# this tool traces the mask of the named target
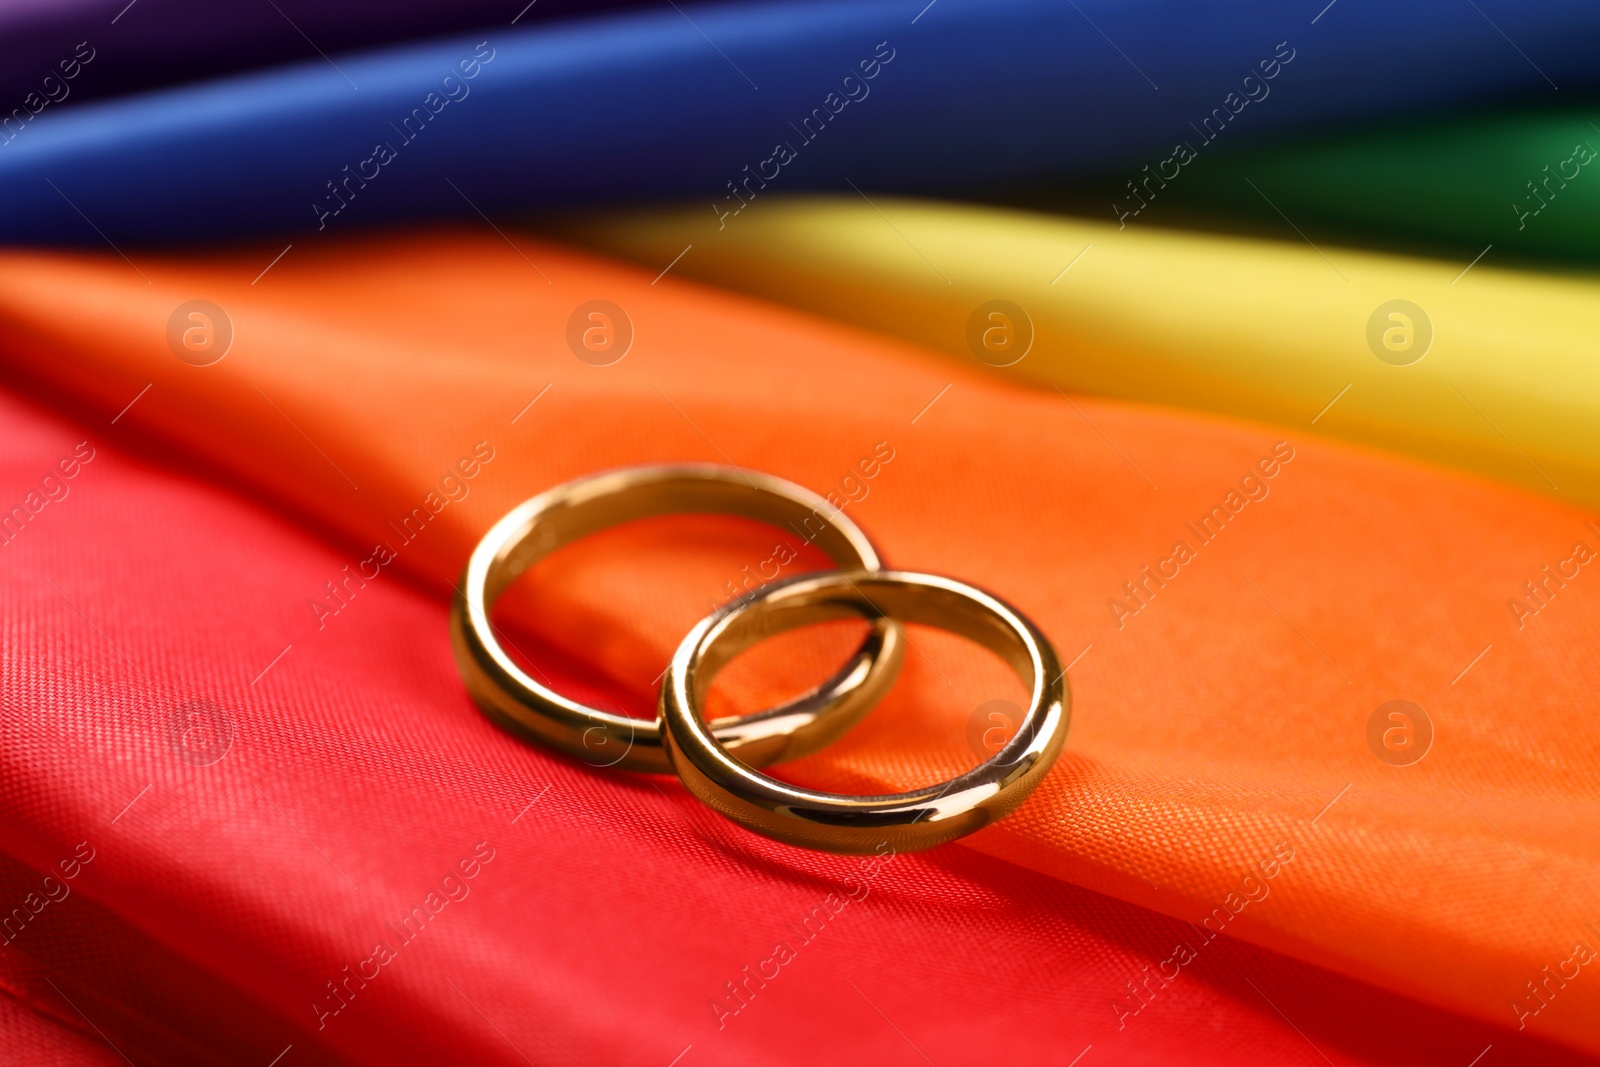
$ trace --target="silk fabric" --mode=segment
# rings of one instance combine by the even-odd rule
[[[753,198],[812,188],[921,191],[1118,165],[1134,183],[1188,140],[1202,153],[1285,130],[1382,115],[1594,85],[1591,43],[1600,33],[1600,10],[1578,0],[1480,10],[1416,2],[1292,11],[1265,1],[1237,2],[980,0],[799,0],[646,10],[542,26],[500,24],[475,33],[302,63],[106,102],[40,110],[18,97],[18,130],[0,150],[0,241],[101,246],[198,240],[253,233],[343,230],[401,219],[471,219],[549,204],[681,196],[699,198],[708,217],[742,210]],[[1538,64],[1516,54],[1496,25]]]
[[[16,106],[30,112],[29,95],[51,108],[288,62],[315,60],[336,69],[339,55],[350,50],[481,26],[529,25],[552,18],[624,6],[622,0],[540,0],[523,8],[477,0],[441,5],[409,0],[381,4],[360,0],[322,3],[305,0],[274,0],[269,4],[211,3],[200,0],[8,0],[0,5],[0,102],[10,116]]]
[[[610,939],[623,937],[592,885],[639,869],[641,840],[613,820],[681,794],[565,763],[501,737],[468,705],[450,668],[439,602],[479,534],[510,505],[555,482],[611,464],[704,459],[759,467],[840,497],[897,566],[957,574],[1008,597],[1037,620],[1070,660],[1076,719],[1066,755],[1018,814],[928,861],[980,853],[1172,915],[1208,945],[1243,940],[1499,1027],[1497,1049],[1549,1038],[1596,1052],[1596,985],[1572,979],[1542,1000],[1532,989],[1584,939],[1596,859],[1589,716],[1600,611],[1585,564],[1520,617],[1507,604],[1597,539],[1585,514],[1559,502],[1261,425],[1027,390],[930,359],[923,350],[517,235],[429,233],[298,247],[252,285],[273,248],[176,260],[10,253],[0,266],[6,361],[126,432],[152,436],[327,531],[343,550],[303,548],[294,576],[268,568],[237,520],[188,513],[147,492],[126,498],[187,536],[114,573],[156,576],[210,605],[187,637],[146,613],[121,619],[106,636],[132,660],[222,637],[221,663],[193,671],[190,689],[250,710],[249,735],[289,739],[328,729],[328,755],[307,769],[316,791],[238,791],[223,809],[283,837],[318,878],[281,892],[234,884],[242,869],[217,842],[217,874],[292,942],[308,886],[337,894],[346,954],[297,954],[295,994],[367,949],[357,932],[381,918],[285,822],[336,858],[361,854],[373,811],[391,812],[394,854],[422,854],[442,874],[479,840],[479,821],[506,819],[551,781],[557,821],[610,811],[584,833],[589,857],[542,880],[552,919],[586,900]],[[545,574],[513,613],[537,661],[648,714],[653,680],[686,627],[768,550],[769,534],[712,559],[700,530],[671,542],[619,530]],[[995,670],[922,633],[896,692],[842,743],[785,771],[807,785],[875,793],[948,776],[976,759],[965,732],[995,693]],[[493,956],[506,973],[526,973],[530,959],[565,959],[562,988],[588,989],[599,1012],[618,976],[566,927]],[[845,642],[790,646],[730,686],[729,701],[754,707],[820,676]],[[226,309],[235,339],[222,361],[197,367],[167,346],[172,311],[200,295]],[[599,367],[566,340],[573,311],[598,298],[624,309],[635,338],[622,361]],[[1373,716],[1394,699],[1415,702],[1437,734],[1426,759],[1397,767],[1370,738]],[[685,1013],[707,1009],[687,971],[723,957],[700,948],[646,968],[650,982],[682,993]],[[702,814],[704,834],[768,865],[830,863],[761,843]],[[202,812],[187,794],[166,795],[143,814],[162,838]],[[100,774],[91,810],[104,819],[152,778],[132,763],[122,789]],[[377,541],[394,547],[393,583],[343,584]],[[1125,991],[1091,1000],[1111,1034],[1149,1010]],[[222,927],[178,931],[171,918],[160,939],[216,961]],[[423,891],[418,878],[388,880],[380,863],[348,873],[383,887],[391,910]],[[60,589],[105,630],[117,587]],[[443,730],[466,730],[494,750],[495,782]],[[264,978],[245,989],[291,1019],[296,995]],[[337,647],[363,658],[383,686],[319,662]],[[242,540],[247,550],[187,575],[179,561]],[[581,1025],[552,983],[533,1016]],[[288,771],[304,746],[272,742],[251,758]],[[417,735],[382,726],[421,690]],[[863,494],[860,460],[881,442],[894,451]],[[474,1001],[476,973],[455,955],[443,970]],[[362,629],[393,621],[412,628],[401,646]],[[405,1011],[427,1011],[434,995],[405,981]],[[92,670],[134,677],[110,648]],[[276,606],[244,610],[238,581]],[[493,448],[469,485],[460,461]],[[961,953],[917,958],[943,974]],[[504,1021],[508,985],[482,1011]],[[677,1009],[639,1024],[665,1035]],[[55,845],[26,853],[33,866],[50,863]],[[751,1048],[784,1048],[776,1031]],[[1052,1054],[1077,1052],[1056,1032]]]
[[[1291,138],[1250,151],[1219,155],[1204,166],[1184,170],[1179,180],[1140,185],[1149,207],[1138,215],[1140,223],[1242,227],[1261,236],[1293,241],[1298,226],[1312,241],[1435,255],[1464,263],[1482,255],[1481,264],[1593,268],[1600,245],[1600,183],[1590,174],[1600,151],[1599,108],[1515,108],[1463,115],[1388,122]],[[1118,175],[1106,181],[1014,197],[1034,204],[1070,206],[1074,213],[1115,221],[1120,210],[1137,206]]]
[[[1600,284],[1592,280],[1388,255],[1344,247],[1185,233],[1131,222],[1125,225],[983,207],[858,198],[773,201],[720,229],[696,209],[550,222],[558,232],[655,267],[691,246],[672,270],[906,338],[956,358],[1052,390],[1081,391],[1270,420],[1291,433],[1314,431],[1417,456],[1593,506],[1600,502],[1600,370],[1589,354],[1600,331]],[[1030,337],[1026,353],[988,351],[978,343],[995,299],[1010,301],[1017,338]],[[1410,350],[1390,351],[1389,340],[1405,341]]]

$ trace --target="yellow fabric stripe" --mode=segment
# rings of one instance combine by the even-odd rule
[[[971,363],[977,360],[968,326],[981,303],[1004,299],[1023,309],[1035,335],[1018,363],[996,372],[1043,386],[1202,409],[1280,423],[1408,453],[1588,504],[1600,503],[1600,282],[1579,276],[1519,272],[1331,247],[1179,232],[966,205],[856,197],[758,201],[720,229],[706,208],[613,214],[550,226],[567,237],[660,269],[682,253],[671,271],[900,336]],[[1375,311],[1392,300],[1408,300],[1423,310],[1406,349],[1406,320],[1380,315],[1376,350],[1367,337]],[[990,339],[1004,351],[1006,319],[984,320]],[[1416,354],[1429,323],[1433,338],[1421,360],[1398,366]]]

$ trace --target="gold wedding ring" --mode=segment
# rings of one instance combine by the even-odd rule
[[[622,469],[581,478],[544,492],[515,508],[490,530],[468,560],[450,615],[452,642],[459,668],[474,702],[490,717],[512,731],[570,753],[596,766],[668,774],[660,724],[614,714],[568,699],[532,678],[506,654],[489,620],[491,608],[503,591],[533,563],[560,547],[606,527],[639,518],[691,512],[727,513],[789,528],[833,559],[842,569],[874,571],[880,566],[875,548],[857,526],[817,494],[774,476],[711,465],[670,465]],[[703,727],[720,747],[754,767],[794,758],[822,749],[861,719],[893,682],[903,658],[903,638],[890,621],[880,618],[845,666],[816,688],[781,706],[749,716],[717,719]]]
[[[687,635],[663,678],[660,706],[667,756],[686,787],[702,802],[751,830],[780,841],[831,852],[868,853],[887,843],[897,851],[925,849],[974,831],[1009,814],[1038,785],[1063,745],[1069,720],[1069,691],[1053,645],[1025,616],[996,597],[953,579],[907,572],[861,571],[805,575],[768,585],[706,618]],[[780,782],[759,773],[722,743],[698,715],[714,676],[738,653],[767,637],[806,624],[848,617],[927,624],[964,636],[1002,657],[1030,689],[1030,705],[1016,734],[992,757],[974,769],[941,784],[894,795],[856,796],[818,792]]]

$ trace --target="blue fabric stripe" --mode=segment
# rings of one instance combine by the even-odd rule
[[[1277,130],[1517,96],[1563,96],[1599,81],[1600,6],[1586,0],[1443,5],[1416,0],[1269,3],[1257,0],[947,0],[811,0],[628,12],[337,57],[340,73],[324,60],[43,113],[0,144],[0,241],[47,243],[154,242],[358,227],[401,219],[469,218],[600,201],[703,197],[709,213],[739,206],[726,184],[765,164],[782,142],[795,154],[755,196],[827,187],[930,192],[1080,169],[1155,164],[1184,139],[1204,150],[1203,119],[1223,108],[1218,142],[1257,139]],[[408,142],[396,127],[484,39],[495,57]],[[884,41],[894,56],[869,82],[808,141],[799,127]],[[327,183],[361,167],[381,142],[395,154],[333,215]],[[1234,116],[1224,104],[1264,62],[1289,49],[1294,57]]]

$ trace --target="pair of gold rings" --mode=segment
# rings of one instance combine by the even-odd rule
[[[699,800],[750,830],[787,843],[833,852],[873,852],[886,842],[898,852],[925,849],[971,832],[1007,815],[1036,787],[1064,744],[1071,698],[1054,647],[1030,620],[995,596],[946,577],[881,569],[876,549],[855,523],[811,491],[774,476],[713,465],[668,465],[622,469],[576,479],[524,502],[491,527],[467,563],[451,612],[452,641],[460,671],[473,700],[493,720],[514,733],[580,757],[592,765],[652,773],[675,773]],[[518,575],[547,554],[600,529],[635,519],[690,512],[728,513],[780,526],[814,544],[840,568],[772,582],[712,613],[688,632],[662,677],[656,722],[608,713],[563,696],[531,677],[506,653],[490,621],[491,606]],[[840,737],[868,713],[893,683],[903,659],[905,639],[896,622],[927,624],[966,637],[1002,657],[1030,690],[1029,706],[1016,733],[989,760],[950,781],[898,795],[862,796],[823,793],[783,783],[758,772],[758,768],[813,753]],[[844,666],[812,690],[774,709],[704,722],[699,711],[718,672],[739,653],[770,636],[808,624],[848,618],[869,620],[872,629]]]

